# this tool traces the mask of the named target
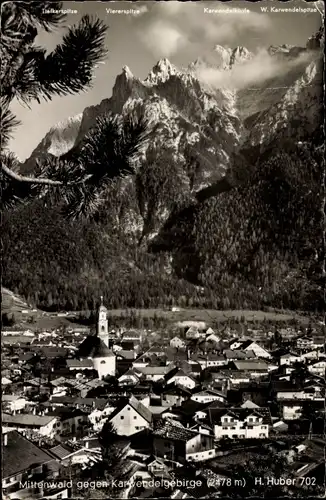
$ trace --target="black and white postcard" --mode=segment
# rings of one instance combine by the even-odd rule
[[[259,2],[239,1],[32,2],[6,1],[1,8],[0,56],[1,219],[2,276],[1,339],[2,499],[7,500],[179,499],[326,498],[325,340],[326,230],[324,74],[324,2],[263,0]]]

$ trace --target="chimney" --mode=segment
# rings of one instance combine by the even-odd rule
[[[6,432],[4,435],[3,441],[3,445],[6,446],[8,445],[8,435]]]

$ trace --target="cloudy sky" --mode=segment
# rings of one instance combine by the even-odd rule
[[[308,38],[318,30],[322,23],[320,12],[275,12],[276,8],[295,7],[303,9],[312,8],[314,4],[298,0],[284,3],[272,0],[264,0],[255,4],[249,2],[237,1],[224,3],[220,2],[183,3],[174,1],[164,2],[112,2],[108,3],[94,2],[64,2],[63,7],[78,13],[68,15],[63,27],[50,34],[40,32],[36,43],[45,47],[50,51],[59,43],[68,26],[77,23],[84,14],[88,13],[99,17],[105,21],[108,26],[106,41],[109,52],[105,63],[96,70],[92,88],[79,95],[53,98],[51,102],[38,104],[32,102],[29,108],[23,107],[17,102],[12,103],[12,109],[23,123],[17,129],[10,146],[22,161],[26,159],[51,127],[60,121],[82,112],[85,107],[97,103],[110,96],[115,79],[124,65],[128,65],[134,75],[141,79],[146,77],[153,65],[162,57],[166,57],[177,66],[187,65],[198,57],[208,55],[216,44],[230,47],[243,46],[252,51],[273,45],[288,44],[304,46]],[[115,9],[138,11],[133,14],[111,12]],[[224,8],[235,9],[231,12],[220,12]],[[207,9],[220,10],[216,12],[208,12]],[[319,10],[323,7],[317,2]]]

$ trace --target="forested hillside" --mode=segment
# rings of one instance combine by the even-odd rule
[[[244,185],[219,194],[185,210],[179,219],[172,218],[152,244],[152,250],[165,250],[173,253],[175,269],[179,276],[190,276],[193,281],[212,290],[217,298],[219,307],[245,307],[253,308],[265,305],[280,307],[308,309],[320,309],[323,305],[323,282],[321,278],[324,256],[322,233],[324,228],[322,188],[322,152],[316,148],[318,140],[316,136],[316,142],[308,142],[295,145],[288,142],[279,143],[279,149],[272,144],[269,159],[259,164]]]

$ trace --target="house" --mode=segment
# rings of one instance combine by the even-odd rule
[[[52,438],[57,435],[57,419],[55,416],[51,416],[27,414],[19,414],[13,415],[6,413],[2,413],[2,424],[11,429],[15,429],[25,434],[31,431],[38,433],[42,436],[46,436]]]
[[[2,397],[2,406],[5,412],[6,408],[9,412],[14,412],[19,411],[24,409],[28,401],[24,398],[23,398],[18,395],[11,394],[9,395],[3,394]]]
[[[202,336],[199,332],[199,328],[196,326],[191,326],[186,330],[185,334],[187,339],[193,339],[198,338],[201,336]]]
[[[190,398],[191,394],[191,391],[181,386],[174,384],[170,384],[161,392],[160,397],[161,405],[166,407],[170,407],[176,405],[180,405],[184,401]]]
[[[197,462],[207,460],[215,456],[214,439],[214,435],[202,434],[197,431],[185,428],[181,423],[166,419],[160,421],[153,433],[153,454],[158,457],[161,457],[172,462]]]
[[[47,411],[46,416],[52,417],[56,418],[56,431],[58,435],[57,439],[67,436],[74,436],[79,433],[80,434],[82,433],[83,427],[88,421],[88,417],[86,413],[80,410],[67,407],[59,407],[52,411]]]
[[[171,365],[167,365],[163,366],[152,366],[138,367],[137,370],[140,374],[141,373],[145,380],[154,381],[158,381],[163,379],[173,368]]]
[[[241,349],[242,344],[247,340],[245,339],[233,338],[229,343],[229,349]]]
[[[208,405],[206,404],[200,403],[190,399],[183,401],[179,407],[179,405],[166,410],[162,415],[162,418],[167,418],[180,421],[187,427],[194,424],[198,420],[202,420],[206,418],[206,414],[204,411]],[[219,404],[218,402],[212,403]]]
[[[109,415],[113,413],[116,408],[117,402],[110,399],[105,400],[100,404],[96,404],[96,407],[89,413],[88,418],[95,432],[99,432],[102,428]]]
[[[76,464],[85,465],[93,463],[101,460],[101,450],[100,445],[97,439],[95,439],[84,441],[82,447],[73,447],[66,443],[62,443],[51,448],[50,448],[49,452],[56,457],[57,460],[65,467]]]
[[[191,398],[194,401],[201,403],[209,403],[215,401],[226,402],[227,399],[225,395],[221,393],[211,389],[204,389],[206,390],[201,390],[192,395]]]
[[[154,345],[153,346],[140,356],[134,361],[133,360],[132,367],[135,368],[139,368],[144,367],[152,363],[153,359],[157,361],[161,359],[166,359],[166,350],[167,349],[162,346]]]
[[[11,384],[12,384],[12,380],[4,376],[4,377],[1,378],[1,385],[3,386],[7,386]]]
[[[135,369],[129,369],[118,378],[119,385],[136,385],[139,381],[142,375],[143,374],[139,372]]]
[[[177,336],[176,336],[172,338],[170,342],[170,346],[174,348],[185,348],[186,346],[186,342],[179,337]]]
[[[133,396],[126,402],[122,402],[122,404],[118,406],[108,418],[114,427],[117,434],[121,436],[130,436],[151,427],[152,421],[152,413],[139,401]]]
[[[267,375],[271,368],[271,365],[268,365],[265,361],[259,360],[243,360],[239,361],[235,361],[231,363],[234,368],[239,371],[250,373],[251,378],[258,378]],[[277,368],[276,366],[272,366],[272,368]]]
[[[277,420],[277,421],[273,423],[273,431],[277,433],[287,433],[288,431],[288,426],[285,422],[281,420]]]
[[[208,329],[206,332],[207,336],[206,337],[206,342],[209,342],[215,344],[219,344],[221,342],[221,338],[218,336],[212,331],[212,333],[208,333],[207,335]]]
[[[210,327],[203,326],[206,324],[202,322],[198,322],[200,323],[194,324],[186,328],[185,334],[187,339],[192,339],[205,338],[215,333],[213,329]]]
[[[154,477],[158,476],[160,478],[164,477],[165,478],[169,479],[170,477],[168,473],[168,467],[164,460],[161,458],[155,457],[154,455],[150,455],[145,461],[146,467],[149,473]]]
[[[269,427],[271,424],[271,417],[269,408],[232,408],[223,410],[208,409],[209,420],[212,424],[214,428],[215,439],[227,438],[236,439],[261,439],[268,438],[269,432]]]
[[[322,353],[318,350],[314,349],[314,350],[309,351],[306,353],[301,354],[301,356],[300,357],[302,362],[307,362],[313,360],[317,360],[325,357],[325,354]]]
[[[14,430],[2,433],[1,439],[2,457],[2,490],[3,498],[11,499],[18,498],[23,494],[25,498],[36,498],[34,495],[38,493],[37,489],[30,485],[33,481],[51,480],[53,477],[57,477],[59,472],[54,459],[52,455],[46,451],[41,449],[18,432]],[[51,491],[51,498],[68,498],[68,493],[67,489],[63,484],[60,488],[58,484],[58,487]],[[45,489],[41,491],[41,496],[46,496],[49,492]]]
[[[29,337],[30,336],[26,336],[22,335],[13,335],[3,336],[1,339],[1,343],[5,346],[9,346],[13,345],[17,346],[18,345],[22,347],[29,345],[33,342],[33,338]]]
[[[195,378],[200,376],[201,372],[202,374],[202,369],[201,364],[194,360],[189,360],[187,361],[183,361],[179,364],[180,368],[188,374]]]
[[[254,353],[255,357],[260,358],[270,359],[271,358],[271,354],[269,352],[256,342],[251,340],[245,340],[239,347],[239,349],[246,351],[250,351]]]
[[[221,381],[230,388],[232,385],[237,386],[237,385],[249,383],[253,377],[251,371],[246,371],[231,369],[227,371],[221,371],[216,373],[212,372],[212,376],[214,383],[220,383]]]
[[[292,420],[301,420],[302,414],[305,407],[310,407],[313,403],[313,407],[320,410],[324,410],[324,400],[317,400],[313,401],[301,399],[302,400],[292,399],[284,399],[278,401],[281,411],[282,417],[285,421]]]
[[[67,393],[69,389],[69,380],[64,377],[60,377],[58,378],[50,381],[50,385],[52,386],[52,395],[55,396],[65,396]]]
[[[95,368],[91,359],[67,359],[66,361],[66,365],[70,372],[71,371],[85,371],[92,370]]]
[[[243,402],[240,406],[242,408],[252,409],[256,408],[260,408],[259,405],[255,404],[252,400],[247,400]]]
[[[294,400],[324,400],[324,395],[321,388],[310,387],[306,387],[302,389],[297,388],[292,390],[282,391],[278,391],[276,394],[276,398],[278,401],[281,400],[293,399]]]
[[[256,359],[256,357],[253,351],[248,350],[232,349],[224,349],[223,353],[227,362],[232,361]]]
[[[308,365],[308,371],[313,374],[321,377],[325,377],[326,363],[326,359],[321,359],[323,360],[318,360]]]
[[[224,355],[218,353],[210,352],[206,353],[208,354],[201,354],[197,355],[194,359],[196,361],[200,364],[202,369],[204,369],[212,367],[222,366],[227,364],[227,361]]]
[[[134,350],[118,349],[118,352],[116,353],[117,359],[117,361],[123,361],[130,362],[130,363],[134,360],[136,356],[136,352]]]
[[[122,342],[125,343],[129,342],[128,343],[132,342],[134,344],[140,344],[142,341],[142,336],[143,338],[142,332],[138,331],[130,330],[129,331],[125,331],[122,335]]]
[[[188,389],[193,389],[197,384],[196,380],[188,374],[183,370],[178,368],[175,368],[172,370],[164,376],[165,381],[169,384],[173,383],[179,385]]]
[[[296,341],[296,345],[298,349],[302,350],[315,349],[320,349],[324,347],[325,345],[325,338],[321,336],[320,337],[316,336],[312,336],[304,335],[305,336],[298,337]]]
[[[299,362],[301,361],[300,356],[294,353],[288,352],[279,357],[279,361],[280,365],[292,365],[297,362]]]

